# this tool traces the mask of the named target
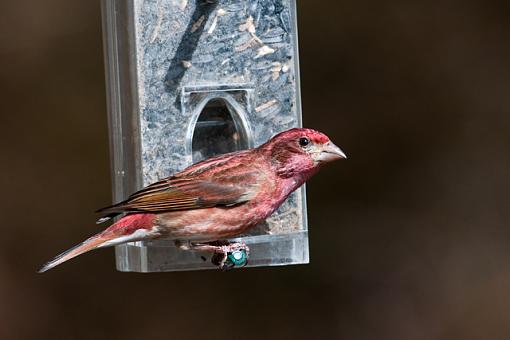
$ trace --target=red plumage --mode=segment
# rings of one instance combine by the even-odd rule
[[[42,268],[42,272],[83,253],[98,248],[139,240],[164,238],[182,241],[209,242],[236,236],[245,232],[265,219],[275,211],[291,193],[317,172],[322,164],[345,156],[342,151],[331,142],[327,136],[315,130],[298,128],[280,133],[262,145],[256,148],[222,155],[197,163],[174,175],[148,186],[130,196],[127,200],[98,211],[107,215],[102,221],[120,214],[126,215],[105,230],[53,259]]]

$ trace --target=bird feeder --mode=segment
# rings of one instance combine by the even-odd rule
[[[301,116],[295,0],[217,0],[103,0],[102,4],[108,98],[110,140],[112,159],[114,201],[121,201],[140,188],[179,171],[196,162],[215,155],[258,146],[280,131],[301,125]],[[245,242],[250,248],[249,266],[264,266],[309,263],[305,192],[302,187],[292,194],[280,208],[262,224],[236,240]],[[154,272],[216,268],[208,261],[204,261],[201,253],[181,251],[169,240],[131,242],[116,247],[117,269],[121,271]]]

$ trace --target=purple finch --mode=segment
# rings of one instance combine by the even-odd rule
[[[346,158],[345,154],[323,134],[312,129],[294,128],[279,134],[257,148],[225,154],[197,163],[174,175],[159,181],[133,194],[126,201],[98,210],[105,215],[99,223],[121,214],[126,214],[105,230],[93,236],[58,256],[43,266],[39,272],[46,271],[68,260],[93,249],[116,245],[128,242],[161,238],[173,240],[183,249],[224,253],[222,264],[230,247],[215,245],[215,241],[227,239],[244,233],[272,214],[290,194],[317,172],[322,164],[342,158]]]

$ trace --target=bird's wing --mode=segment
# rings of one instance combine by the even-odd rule
[[[225,157],[218,157],[216,161],[208,160],[191,167],[178,174],[155,183],[133,194],[126,200],[117,204],[98,210],[98,212],[105,214],[107,218],[101,219],[97,222],[102,222],[110,217],[127,212],[138,212],[155,213],[204,208],[219,206],[230,206],[244,203],[250,200],[256,194],[259,180],[258,171],[251,168],[249,163],[241,162],[228,163],[224,161],[233,156],[229,155]]]

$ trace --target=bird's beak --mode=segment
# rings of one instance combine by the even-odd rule
[[[324,144],[322,150],[318,156],[316,161],[323,162],[329,162],[340,159],[346,159],[347,157],[343,151],[337,146],[331,142],[327,142],[329,143]]]

